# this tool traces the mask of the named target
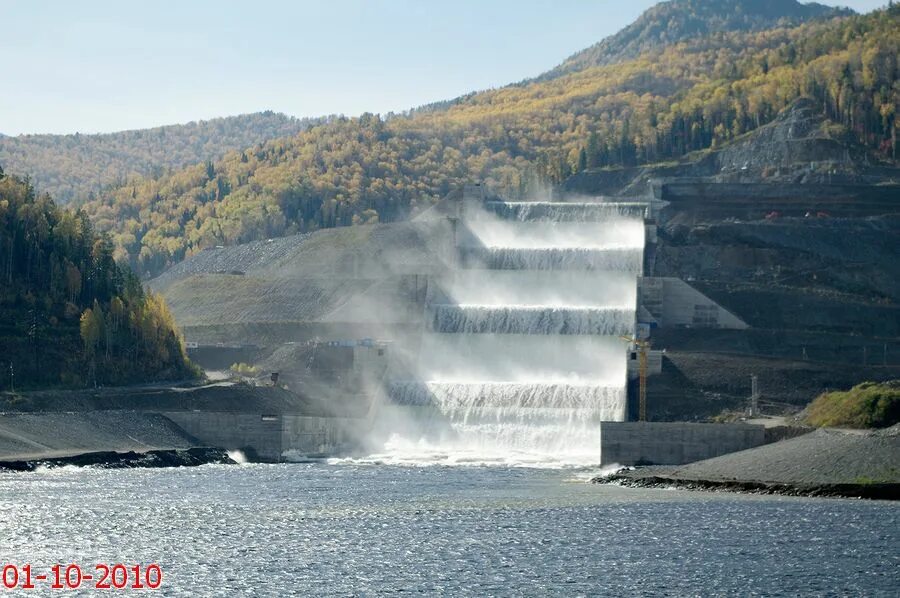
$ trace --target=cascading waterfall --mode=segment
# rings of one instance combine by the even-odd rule
[[[620,308],[566,307],[544,306],[500,306],[457,304],[437,304],[429,306],[427,322],[432,332],[457,333],[563,334],[612,335],[618,336],[632,333],[634,324],[634,311]]]
[[[573,221],[583,222],[588,221],[603,221],[610,218],[623,217],[642,218],[647,207],[646,203],[636,202],[548,202],[542,201],[520,202],[488,201],[484,203],[485,209],[501,217],[520,221],[539,220],[551,220],[556,222]]]
[[[516,202],[490,201],[466,210],[457,242],[459,270],[442,281],[426,309],[426,327],[412,380],[393,381],[388,390],[390,401],[385,410],[396,432],[386,445],[387,452],[402,459],[542,464],[590,464],[599,462],[599,421],[623,421],[626,415],[626,347],[619,337],[634,334],[637,278],[641,273],[643,258],[643,204]]]
[[[643,252],[639,249],[616,249],[553,247],[518,248],[510,247],[467,247],[460,250],[460,256],[463,267],[502,270],[546,270],[571,269],[606,272],[611,271],[623,271],[638,274],[642,267]]]

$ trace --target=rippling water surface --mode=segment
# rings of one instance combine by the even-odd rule
[[[397,592],[490,595],[779,595],[816,594],[896,596],[900,587],[900,507],[892,503],[839,500],[780,498],[658,490],[636,490],[587,484],[591,472],[490,467],[413,467],[346,463],[222,466],[177,469],[109,471],[71,468],[30,474],[0,473],[0,563],[32,563],[38,570],[69,561],[90,567],[97,562],[160,563],[165,576],[160,595],[367,595]]]

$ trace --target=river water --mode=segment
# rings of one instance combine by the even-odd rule
[[[65,468],[51,471],[0,474],[0,563],[32,564],[37,571],[58,563],[77,563],[87,570],[98,562],[159,563],[165,576],[158,595],[188,596],[291,595],[375,595],[400,591],[430,594],[513,595],[837,595],[896,596],[900,585],[900,506],[885,502],[767,497],[660,490],[639,490],[588,484],[588,470],[434,466],[414,467],[343,462],[338,464],[248,465],[146,470],[108,470]],[[45,586],[28,594],[87,594],[91,592],[51,591]]]

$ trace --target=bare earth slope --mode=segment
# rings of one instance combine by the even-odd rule
[[[565,180],[565,189],[574,193],[637,196],[649,192],[651,184],[662,181],[675,181],[688,177],[694,183],[781,183],[802,184],[817,183],[830,184],[835,183],[900,182],[900,169],[890,164],[881,164],[842,127],[837,127],[823,116],[820,106],[809,98],[801,97],[793,102],[772,121],[717,148],[688,154],[677,161],[633,167],[588,169]]]
[[[0,460],[18,460],[50,458],[102,451],[130,451],[145,452],[149,450],[185,448],[195,446],[196,442],[168,419],[158,414],[123,411],[102,411],[79,413],[0,413]]]
[[[188,340],[236,342],[255,326],[320,323],[388,323],[406,320],[408,285],[415,285],[415,276],[442,269],[441,245],[447,240],[447,223],[438,220],[376,225],[364,225],[323,230],[318,232],[203,251],[178,264],[150,283],[153,289],[163,294]]]

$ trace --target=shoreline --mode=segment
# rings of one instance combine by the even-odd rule
[[[723,491],[793,496],[830,497],[900,500],[900,423],[890,428],[867,430],[857,430],[821,428],[807,434],[750,449],[678,466],[649,465],[617,472],[607,477],[592,479],[596,483],[618,484],[627,487],[662,488],[678,488],[690,490]]]
[[[848,498],[895,501],[900,500],[900,483],[879,482],[867,483],[823,483],[813,484],[757,481],[753,480],[722,480],[682,478],[649,471],[645,472],[636,470],[625,473],[614,474],[606,477],[592,479],[591,482],[596,484],[617,485],[628,488],[652,488],[656,489],[673,488],[684,490],[707,492],[725,492],[749,494],[803,497],[839,498]]]
[[[149,468],[192,467],[209,464],[237,464],[225,450],[211,447],[193,447],[182,449],[155,449],[141,452],[133,451],[94,451],[67,456],[18,460],[0,461],[0,471],[33,472],[43,467],[54,468],[67,466],[96,467],[103,469]]]

